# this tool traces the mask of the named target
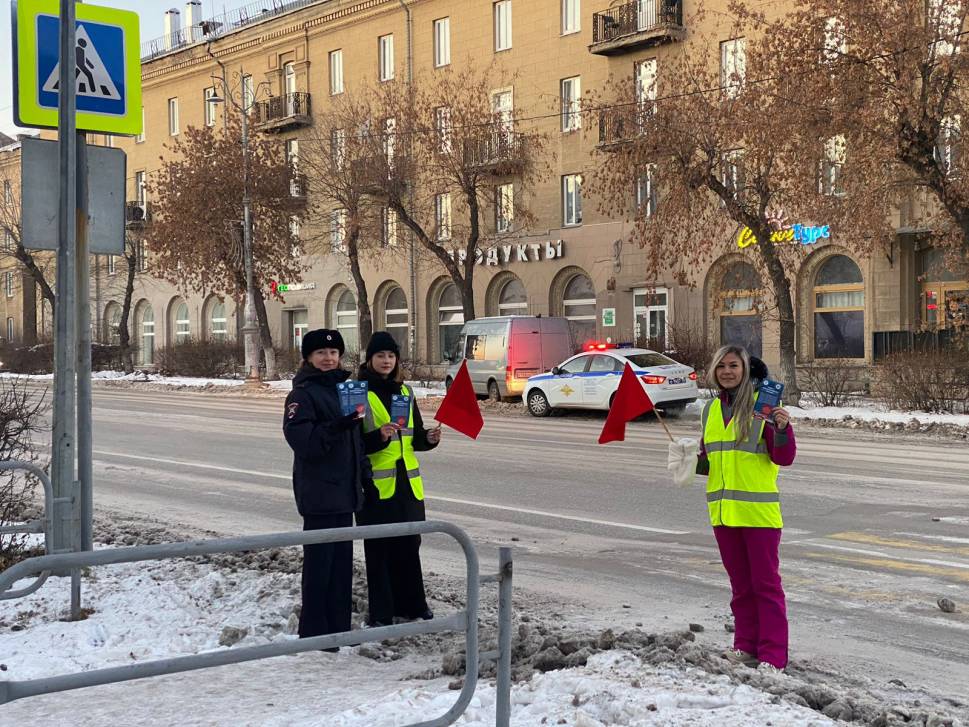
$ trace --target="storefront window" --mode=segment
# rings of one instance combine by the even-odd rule
[[[930,248],[919,253],[918,261],[922,292],[922,308],[921,315],[924,326],[930,330],[951,329],[961,329],[969,327],[969,282],[964,274],[953,272],[946,267],[943,251]]]
[[[409,318],[406,298],[401,288],[395,287],[388,295],[385,303],[384,322],[385,330],[391,334],[400,348],[403,358],[409,350]]]
[[[499,294],[498,311],[498,315],[526,315],[528,310],[527,296],[525,289],[521,281],[517,278],[513,278],[503,285]]]
[[[106,308],[105,313],[105,326],[104,337],[107,343],[111,345],[120,345],[120,323],[122,310],[120,305],[116,302],[110,302]]]
[[[565,288],[563,299],[563,306],[564,316],[569,320],[574,342],[578,345],[583,345],[589,341],[594,340],[596,333],[596,294],[591,280],[585,274],[577,274],[570,279]]]
[[[743,347],[753,356],[762,357],[762,317],[760,311],[760,302],[763,294],[760,276],[751,264],[743,262],[736,262],[728,268],[720,284],[719,309],[720,337],[720,345],[738,345]]]
[[[289,312],[290,322],[292,347],[297,350],[301,349],[303,337],[309,329],[307,309],[295,310]]]
[[[356,301],[353,295],[349,289],[344,289],[337,303],[335,315],[335,327],[341,334],[347,351],[354,352],[359,351],[358,315]]]
[[[153,364],[154,358],[154,339],[155,333],[154,328],[155,324],[153,310],[150,304],[146,302],[139,307],[138,324],[138,347],[140,355],[139,361],[141,365],[149,365]]]
[[[439,352],[442,359],[455,353],[460,339],[459,335],[464,322],[463,306],[460,290],[453,284],[448,284],[443,290],[440,297],[438,307],[439,341]]]
[[[209,337],[211,341],[218,342],[226,342],[228,333],[227,322],[224,302],[216,300],[211,303],[208,323]]]
[[[865,329],[864,314],[865,294],[862,273],[856,263],[845,255],[835,255],[827,260],[818,271],[813,291],[814,309],[814,345],[816,358],[863,358],[865,354]]]
[[[190,336],[190,323],[189,312],[187,304],[183,301],[176,308],[174,320],[174,341],[176,344],[188,342]]]

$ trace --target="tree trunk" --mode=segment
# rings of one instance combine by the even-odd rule
[[[137,256],[133,248],[129,251],[129,246],[126,242],[126,251],[124,257],[127,263],[127,273],[120,320],[119,321],[119,341],[125,373],[131,374],[134,370],[133,352],[130,345],[129,320],[133,294],[137,260]]]
[[[263,351],[266,369],[266,380],[274,380],[278,378],[275,352],[264,298],[259,288],[254,285],[254,300],[260,335],[260,341]]]
[[[799,402],[801,392],[797,381],[796,358],[796,325],[791,286],[773,243],[763,241],[770,240],[771,229],[767,224],[762,229],[754,230],[759,242],[757,249],[766,268],[777,306],[779,324],[781,377],[785,386],[785,399],[788,404],[796,406]]]
[[[358,243],[360,234],[359,227],[354,225],[348,232],[346,244],[350,271],[356,288],[357,298],[359,345],[361,349],[365,348],[373,334],[373,319],[372,312],[369,302],[366,283],[360,268]]]
[[[41,289],[42,297],[50,303],[51,310],[55,309],[55,294],[46,279],[43,272],[37,265],[31,253],[19,244],[15,248],[14,256],[23,266]]]
[[[469,230],[466,245],[466,257],[462,279],[454,281],[461,292],[462,296],[463,313],[465,322],[474,320],[476,316],[473,285],[473,280],[480,235],[480,208],[477,195],[477,186],[466,194],[469,213]]]

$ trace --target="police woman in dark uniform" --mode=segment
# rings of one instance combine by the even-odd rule
[[[358,525],[371,525],[425,520],[422,479],[414,452],[428,451],[436,447],[441,439],[441,428],[426,429],[411,390],[403,384],[399,361],[399,346],[388,332],[379,331],[373,334],[366,351],[366,361],[360,369],[359,379],[368,383],[369,412],[364,435],[365,449],[370,458],[374,478],[365,484],[365,504],[356,517]],[[404,620],[429,619],[434,617],[426,601],[419,552],[421,539],[418,535],[368,540],[364,542],[368,588],[369,613],[368,626],[380,626],[392,624],[395,618]],[[393,395],[410,395],[409,421],[402,427],[391,419]]]
[[[346,349],[339,331],[320,329],[305,333],[301,347],[303,364],[293,380],[293,389],[286,399],[283,423],[284,437],[294,452],[293,485],[297,508],[304,521],[304,530],[351,527],[354,513],[362,506],[364,484],[370,480],[370,464],[364,452],[360,413],[343,415],[336,385],[350,378],[350,372],[340,368],[340,360]],[[350,630],[353,563],[353,542],[347,541],[303,546],[302,605],[298,634],[304,638]]]

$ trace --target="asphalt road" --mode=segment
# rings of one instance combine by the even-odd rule
[[[481,544],[483,571],[495,563],[498,544],[514,545],[519,606],[528,607],[527,592],[542,596],[536,602],[562,604],[555,610],[591,626],[681,628],[691,621],[706,625],[707,637],[728,643],[729,589],[707,521],[702,486],[679,490],[665,472],[666,438],[655,422],[634,423],[624,444],[597,445],[601,419],[577,417],[542,419],[492,416],[476,443],[448,430],[441,448],[422,457],[429,517],[456,521]],[[798,462],[780,476],[786,526],[782,548],[782,570],[792,625],[792,658],[845,673],[863,673],[969,699],[969,448],[965,443],[882,437],[845,430],[827,431],[800,429]],[[95,500],[97,509],[134,513],[229,534],[298,529],[291,491],[291,454],[281,436],[282,400],[120,390],[95,391]],[[459,574],[464,564],[454,544],[433,535],[425,541],[425,568]],[[962,610],[946,615],[935,606],[940,595],[952,598]],[[694,434],[699,423],[687,419],[672,422],[675,433]]]

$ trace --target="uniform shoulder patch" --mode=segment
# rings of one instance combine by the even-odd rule
[[[293,419],[296,415],[300,406],[299,402],[292,402],[287,405],[287,419]]]

